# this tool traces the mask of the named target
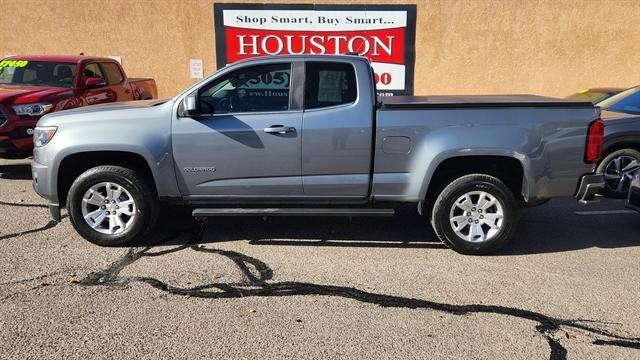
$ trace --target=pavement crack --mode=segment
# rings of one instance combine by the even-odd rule
[[[40,204],[22,203],[13,203],[2,201],[0,201],[0,205],[8,206],[21,207],[40,208],[48,208],[48,205],[44,204]]]
[[[634,349],[640,349],[640,343],[636,341],[622,340],[609,340],[597,339],[593,341],[593,344],[598,345],[606,345],[622,347]]]
[[[572,330],[586,332],[597,339],[592,344],[603,346],[615,346],[636,349],[640,349],[640,337],[628,337],[597,326],[610,323],[592,320],[555,318],[535,311],[506,306],[478,304],[451,304],[432,301],[370,292],[351,287],[318,284],[303,282],[271,282],[274,274],[269,265],[260,260],[235,251],[205,248],[196,244],[200,243],[207,221],[200,221],[192,232],[192,236],[186,244],[172,249],[155,252],[150,252],[152,246],[130,249],[121,257],[104,270],[90,274],[79,283],[86,286],[124,286],[132,282],[140,282],[170,294],[208,299],[255,297],[278,297],[307,295],[340,297],[385,307],[434,310],[456,315],[481,314],[491,314],[509,316],[538,323],[535,327],[536,332],[546,340],[550,349],[550,359],[566,359],[568,355],[567,350],[555,335],[561,330]],[[177,287],[152,277],[133,276],[124,278],[119,275],[123,269],[143,257],[156,257],[189,249],[198,252],[218,255],[228,258],[237,266],[247,280],[245,283],[211,283],[189,288]],[[170,241],[179,234],[155,242],[161,244]]]

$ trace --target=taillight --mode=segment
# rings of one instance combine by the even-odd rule
[[[585,155],[585,162],[590,164],[595,163],[600,159],[602,154],[604,142],[604,124],[602,120],[598,119],[590,124],[588,130],[587,139],[587,143]]]

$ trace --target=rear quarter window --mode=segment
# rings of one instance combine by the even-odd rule
[[[124,80],[124,76],[121,71],[118,65],[114,63],[102,63],[101,65],[104,71],[106,78],[107,83],[110,85],[120,84]]]
[[[354,67],[348,63],[316,62],[307,62],[305,73],[305,109],[313,109],[341,105],[355,102],[357,95],[357,86]]]

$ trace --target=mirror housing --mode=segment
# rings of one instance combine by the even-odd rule
[[[198,102],[197,90],[183,99],[180,106],[179,115],[187,117],[195,117],[201,115],[200,108]]]
[[[104,79],[97,77],[87,77],[84,82],[84,85],[85,89],[91,89],[103,87],[107,85]]]
[[[197,103],[197,97],[194,95],[189,95],[191,96],[187,96],[184,100],[184,111],[187,116],[194,116],[199,114]]]

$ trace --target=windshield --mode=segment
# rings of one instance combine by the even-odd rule
[[[45,86],[64,87],[69,88],[73,87],[76,71],[76,63],[71,63],[40,61],[32,61],[16,59],[6,60],[0,61],[0,85],[16,85]]]
[[[603,101],[597,104],[597,105],[606,110],[628,113],[635,114],[640,114],[640,87],[636,87],[626,90]]]

